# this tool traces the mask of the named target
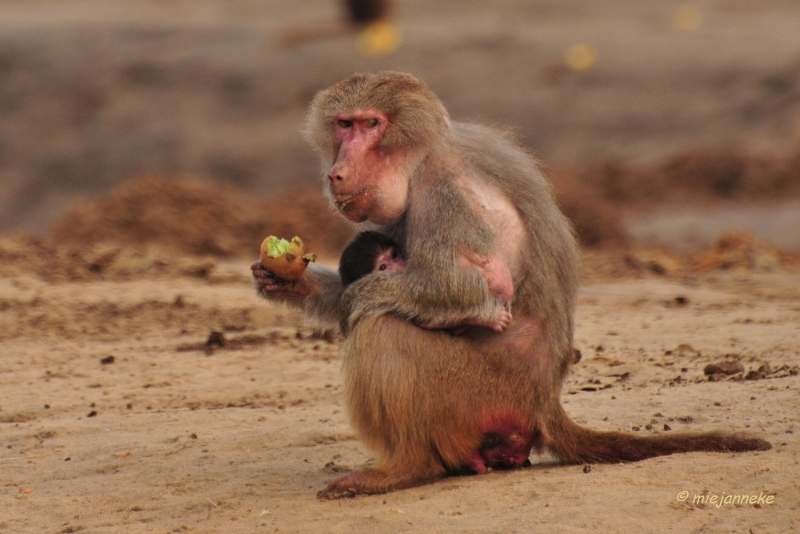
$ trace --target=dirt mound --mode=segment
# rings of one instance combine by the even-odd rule
[[[606,161],[583,167],[565,167],[553,173],[556,184],[567,183],[571,189],[586,190],[598,200],[603,200],[630,210],[647,209],[655,204],[676,203],[699,203],[717,200],[758,201],[771,201],[800,196],[800,151],[785,157],[774,157],[737,151],[721,151],[697,149],[676,154],[657,164],[649,166],[635,166],[616,161]]]
[[[86,246],[106,243],[137,248],[152,246],[175,253],[223,258],[257,258],[260,244],[268,234],[284,237],[301,236],[311,251],[324,256],[336,256],[353,234],[352,227],[331,211],[319,190],[307,188],[277,192],[268,198],[254,198],[228,187],[161,176],[148,176],[122,185],[106,196],[74,206],[52,229],[45,243],[52,245]]]
[[[694,268],[701,271],[735,269],[753,271],[766,271],[775,270],[781,267],[792,267],[800,265],[800,258],[771,245],[757,241],[752,235],[736,232],[732,232],[721,237],[711,249],[700,255],[694,260]]]
[[[626,246],[629,240],[623,219],[619,210],[608,199],[604,197],[600,188],[593,184],[580,184],[573,174],[562,174],[556,184],[555,190],[559,206],[563,212],[573,223],[577,237],[581,246],[591,248],[602,248]]]
[[[285,237],[301,236],[311,252],[335,258],[353,234],[353,228],[330,209],[320,190],[309,187],[287,190],[261,198],[248,196],[230,187],[160,176],[148,176],[122,185],[105,196],[76,205],[55,224],[45,242],[46,246],[93,246],[107,244],[138,249],[153,247],[180,254],[221,258],[256,258],[261,241],[269,234]],[[585,188],[562,188],[557,192],[563,211],[574,221],[582,245],[593,247],[626,243],[626,237],[621,218],[609,201],[585,193]]]
[[[618,278],[651,276],[672,277],[695,273],[732,271],[736,272],[761,273],[785,270],[794,270],[800,267],[800,256],[784,251],[773,245],[760,241],[750,234],[738,232],[731,232],[722,236],[711,246],[687,252],[677,252],[673,250],[633,246],[626,249],[607,251],[584,251],[583,258],[584,279],[601,278]]]
[[[104,243],[135,247],[152,246],[181,254],[204,255],[220,258],[256,257],[261,239],[271,234],[287,237],[301,235],[310,250],[323,256],[336,257],[353,233],[352,227],[330,209],[320,191],[315,186],[279,191],[267,197],[253,197],[229,186],[163,176],[148,176],[124,184],[104,196],[75,206],[55,224],[46,243],[76,246]],[[679,154],[653,166],[634,166],[614,161],[579,167],[556,169],[552,174],[560,207],[573,222],[581,245],[590,248],[626,246],[630,242],[623,217],[644,212],[656,205],[702,205],[717,201],[771,201],[800,196],[800,152],[784,157],[770,157],[739,152],[720,152],[699,149]]]
[[[200,278],[213,281],[231,277],[218,271],[216,262],[212,258],[199,256],[177,256],[160,251],[151,247],[135,248],[103,243],[84,245],[54,244],[24,235],[0,235],[0,277],[35,276],[49,282],[77,282],[99,280],[123,280],[135,278],[180,277]]]

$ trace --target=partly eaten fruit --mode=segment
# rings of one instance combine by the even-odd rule
[[[284,239],[280,239],[275,236],[270,236],[263,241],[260,251],[260,261],[266,269],[281,279],[292,281],[301,279],[309,262],[316,260],[316,254],[305,254],[305,247],[300,237],[294,237],[290,242]]]

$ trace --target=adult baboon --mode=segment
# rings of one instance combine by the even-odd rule
[[[421,484],[454,471],[484,472],[494,467],[516,467],[525,463],[531,449],[547,448],[566,463],[634,461],[677,452],[766,450],[772,446],[764,440],[716,433],[639,436],[585,429],[570,421],[559,402],[560,388],[572,358],[573,319],[578,279],[578,255],[570,225],[558,209],[537,162],[502,133],[481,126],[452,122],[440,100],[419,80],[407,74],[386,72],[377,74],[356,74],[320,92],[311,103],[305,132],[322,157],[331,202],[351,222],[368,222],[403,246],[408,268],[402,273],[379,272],[364,277],[343,290],[336,271],[312,265],[303,279],[288,285],[278,285],[258,263],[252,266],[257,288],[268,299],[286,302],[321,320],[339,322],[347,336],[343,349],[346,402],[359,437],[382,454],[381,464],[334,480],[319,496],[332,498],[360,493],[376,493]],[[454,338],[443,331],[421,329],[412,323],[447,326],[477,317],[487,323],[496,318],[500,302],[470,258],[500,256],[510,270],[514,285],[511,324],[501,333],[479,328]]]

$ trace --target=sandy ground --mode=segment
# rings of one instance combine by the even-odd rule
[[[245,263],[222,263],[208,279],[177,277],[53,284],[25,275],[0,278],[0,527],[1,533],[134,532],[529,532],[548,525],[562,532],[788,532],[800,527],[799,377],[788,372],[800,362],[800,272],[785,270],[768,273],[740,271],[670,277],[616,278],[589,277],[582,288],[577,317],[576,345],[584,355],[564,386],[563,400],[571,417],[592,427],[643,433],[718,429],[752,432],[773,442],[772,451],[741,454],[686,454],[623,465],[559,466],[544,458],[525,470],[447,479],[418,489],[336,502],[318,502],[314,494],[340,473],[375,461],[354,436],[342,406],[339,340],[317,338],[297,314],[258,301],[250,287]],[[749,372],[768,362],[774,373],[763,379],[708,382],[702,371],[706,364],[739,359]],[[762,496],[761,505],[700,504],[697,495],[746,495]],[[211,331],[223,333],[224,347],[205,347]]]

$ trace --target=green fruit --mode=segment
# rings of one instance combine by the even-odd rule
[[[305,254],[305,247],[300,237],[294,237],[291,242],[284,239],[280,239],[275,236],[268,236],[261,245],[260,257],[262,265],[268,270],[281,279],[293,281],[302,277],[309,262],[316,260],[316,254]]]

